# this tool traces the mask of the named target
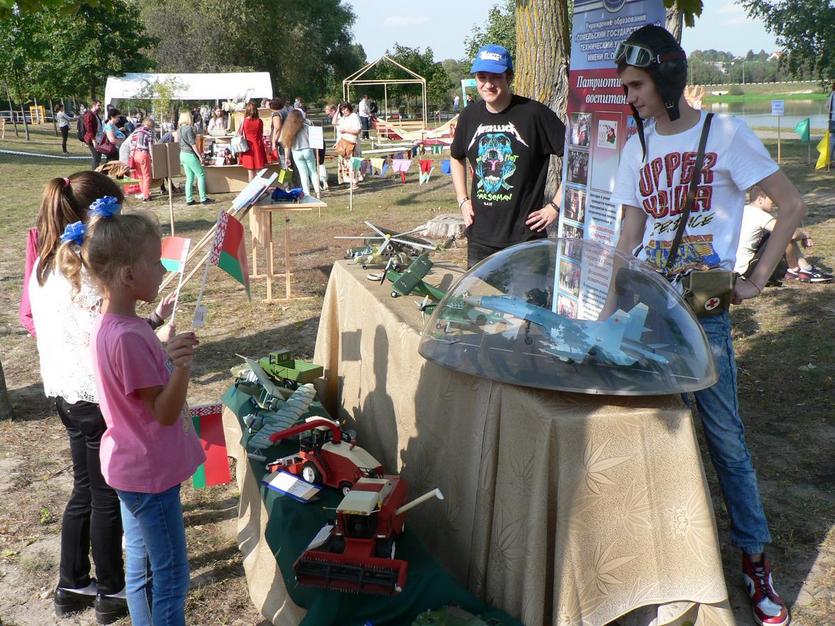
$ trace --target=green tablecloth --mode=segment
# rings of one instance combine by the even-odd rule
[[[444,571],[409,529],[409,524],[397,543],[396,557],[409,562],[407,585],[401,593],[391,596],[345,593],[300,586],[295,581],[293,564],[322,526],[335,518],[334,509],[341,499],[341,494],[332,489],[324,488],[318,501],[303,504],[261,485],[261,496],[269,517],[264,535],[260,540],[266,542],[276,559],[285,588],[293,603],[308,610],[301,622],[302,626],[361,626],[365,624],[403,626],[411,624],[420,612],[449,605],[456,605],[485,619],[492,619],[500,624],[516,626],[522,624],[503,613],[484,604]],[[256,408],[249,396],[233,386],[224,394],[223,403],[236,415],[240,432],[245,432],[241,418]],[[259,483],[266,473],[266,463],[247,458],[245,471],[251,472]],[[268,449],[269,460],[293,453],[294,445],[287,443]],[[310,407],[309,415],[328,415],[318,402]],[[432,507],[434,500],[420,506]]]

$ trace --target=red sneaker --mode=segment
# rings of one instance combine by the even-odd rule
[[[743,580],[752,603],[752,611],[755,622],[762,626],[786,626],[790,621],[790,614],[785,602],[774,589],[770,562],[764,554],[761,562],[755,564],[751,562],[749,555],[743,554],[742,568],[743,572]]]

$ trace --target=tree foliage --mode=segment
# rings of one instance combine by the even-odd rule
[[[835,77],[835,8],[830,0],[739,0],[740,4],[745,7],[750,17],[760,17],[765,21],[767,29],[776,35],[777,42],[787,53],[785,64],[794,73],[812,72],[822,83]]]
[[[101,93],[107,76],[149,69],[153,63],[141,52],[154,42],[146,36],[140,24],[134,3],[126,0],[103,0],[94,4],[80,4],[72,0],[65,1],[51,3],[52,10],[30,12],[17,10],[0,20],[0,40],[6,43],[0,47],[0,73],[8,84],[16,99],[24,100],[30,97],[75,96],[94,96]]]
[[[272,0],[202,0],[196,3],[179,0],[144,0],[141,8],[143,21],[147,29],[160,43],[150,51],[161,72],[269,71],[272,77],[275,91],[288,97],[301,96],[307,99],[319,98],[326,93],[335,95],[341,90],[341,80],[366,62],[363,48],[352,43],[350,29],[355,17],[352,9],[340,0],[306,0],[302,2],[276,2]]]
[[[503,0],[498,4],[494,5],[490,10],[486,22],[483,27],[474,27],[471,36],[465,38],[465,49],[467,58],[472,59],[481,46],[489,43],[502,45],[510,52],[512,58],[516,59],[516,0]]]

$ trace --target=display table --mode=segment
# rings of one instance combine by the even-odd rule
[[[290,227],[290,213],[295,212],[309,212],[316,208],[321,216],[321,208],[328,208],[326,203],[311,197],[307,197],[308,201],[298,202],[273,202],[267,197],[252,206],[249,213],[250,217],[250,223],[252,258],[251,278],[257,278],[266,277],[267,287],[266,301],[273,301],[272,292],[273,280],[276,276],[274,268],[273,213],[284,213],[284,255],[285,299],[292,299],[290,255],[289,247],[290,243],[289,231]],[[258,246],[264,247],[267,255],[265,274],[258,274]]]
[[[334,489],[325,489],[320,495],[321,500],[303,504],[264,487],[260,482],[266,472],[264,463],[250,459],[241,444],[242,428],[241,417],[253,409],[246,395],[232,386],[224,396],[223,424],[228,454],[236,459],[236,478],[240,493],[238,538],[251,599],[263,616],[278,626],[363,626],[369,623],[408,626],[420,612],[453,604],[492,621],[497,626],[523,626],[503,612],[487,606],[472,595],[441,568],[408,528],[396,541],[396,556],[409,562],[407,582],[402,592],[391,596],[346,593],[299,586],[294,579],[293,563],[324,523],[334,519],[333,511],[343,497]],[[269,448],[270,459],[296,452],[288,443]],[[436,507],[434,501],[420,506]]]
[[[239,192],[249,183],[248,170],[242,166],[238,165],[224,165],[222,166],[214,165],[204,167],[207,193],[216,193]],[[264,166],[270,173],[274,172],[279,173],[282,169],[278,163],[271,163]]]
[[[331,414],[356,418],[359,441],[391,471],[401,472],[417,494],[437,486],[447,495],[441,507],[421,507],[411,512],[409,524],[436,557],[474,593],[530,626],[549,624],[601,625],[642,607],[631,624],[734,624],[728,603],[712,510],[691,416],[678,397],[610,397],[551,392],[491,382],[448,370],[425,360],[417,353],[422,319],[413,297],[390,298],[390,286],[368,281],[361,267],[341,260],[334,264],[324,299],[314,360],[325,367],[324,401]],[[437,285],[457,280],[461,270],[436,266],[426,280]]]

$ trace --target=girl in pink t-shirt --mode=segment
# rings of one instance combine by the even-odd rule
[[[179,485],[206,459],[189,417],[185,401],[196,338],[193,332],[178,334],[168,341],[167,354],[145,320],[136,315],[136,301],[154,301],[165,270],[161,263],[161,239],[158,224],[146,214],[119,214],[114,199],[105,198],[95,202],[82,254],[103,295],[102,315],[96,326],[91,347],[100,406],[108,428],[102,436],[100,453],[103,476],[119,495],[126,542],[126,594],[132,622],[135,626],[185,625],[184,608],[189,579],[184,527]]]

